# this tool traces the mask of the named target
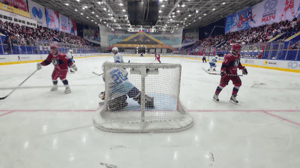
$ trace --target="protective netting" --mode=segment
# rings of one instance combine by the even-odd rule
[[[105,63],[104,66],[105,90],[105,100],[104,105],[100,112],[98,112],[94,119],[94,122],[97,127],[102,130],[114,132],[167,132],[184,130],[192,126],[193,120],[184,110],[181,106],[179,99],[181,72],[181,64],[126,64]]]

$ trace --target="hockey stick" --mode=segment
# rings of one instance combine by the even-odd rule
[[[5,97],[1,97],[0,100],[4,100],[5,99],[10,95],[20,86],[26,81],[35,73],[39,70],[36,70],[28,77],[20,84],[19,85],[18,87],[17,87],[13,90],[6,96]]]
[[[92,73],[98,76],[104,75],[102,74],[104,73],[99,74],[95,72]]]
[[[220,75],[220,73],[214,72],[209,72],[202,67],[204,71],[211,75]],[[244,75],[239,75],[229,74],[225,74],[225,76],[242,76]]]

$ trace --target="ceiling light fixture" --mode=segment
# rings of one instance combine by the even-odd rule
[[[187,5],[183,4],[182,5],[181,7],[185,7]]]
[[[125,8],[124,10],[123,8],[123,12],[126,12]]]
[[[122,6],[125,4],[121,3],[118,5]]]
[[[191,14],[187,15],[190,17],[191,17]]]
[[[104,8],[102,9],[106,11],[108,9]]]
[[[74,10],[77,11],[77,9]]]
[[[206,13],[203,15],[206,16]]]
[[[166,5],[162,5],[162,8],[166,7],[164,6]]]
[[[195,13],[198,13],[200,11],[196,10]]]
[[[214,11],[217,9],[213,8],[213,12]]]
[[[69,4],[67,3],[64,4],[67,6],[69,6]]]
[[[159,13],[162,13],[161,9],[160,11],[159,9]]]
[[[201,19],[201,17],[198,18]]]
[[[159,2],[163,2],[163,0],[159,0]]]
[[[85,17],[88,18],[90,17]]]
[[[96,17],[99,17],[97,14]]]
[[[93,10],[91,13],[94,14]]]
[[[225,5],[227,3],[223,2],[222,4]]]
[[[80,0],[75,0],[78,2],[80,2]]]
[[[180,10],[175,11],[178,13],[180,13]]]
[[[83,13],[80,14],[83,15]]]
[[[187,20],[187,18],[184,19]]]

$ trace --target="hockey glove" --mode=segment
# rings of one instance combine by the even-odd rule
[[[243,75],[247,75],[248,73],[248,72],[245,66],[243,66]]]
[[[223,71],[221,71],[220,75],[223,76],[225,75],[225,72]]]
[[[37,63],[37,70],[43,69],[42,68],[42,67],[41,63]]]
[[[74,70],[77,71],[78,70],[75,64],[74,64],[70,67]]]

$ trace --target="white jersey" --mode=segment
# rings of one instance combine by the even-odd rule
[[[114,54],[113,58],[114,56],[114,62],[117,63],[124,63],[123,58],[119,53],[115,54]]]
[[[216,58],[212,58],[209,62],[209,63],[213,63],[217,62]]]
[[[106,75],[105,82],[108,83],[109,89],[109,96],[112,98],[116,98],[125,95],[134,87],[128,80],[127,75],[128,77],[128,73],[125,69],[119,68],[113,68],[109,70],[108,71]]]
[[[72,58],[73,58],[73,57],[72,53],[69,52],[66,54],[69,59]]]

